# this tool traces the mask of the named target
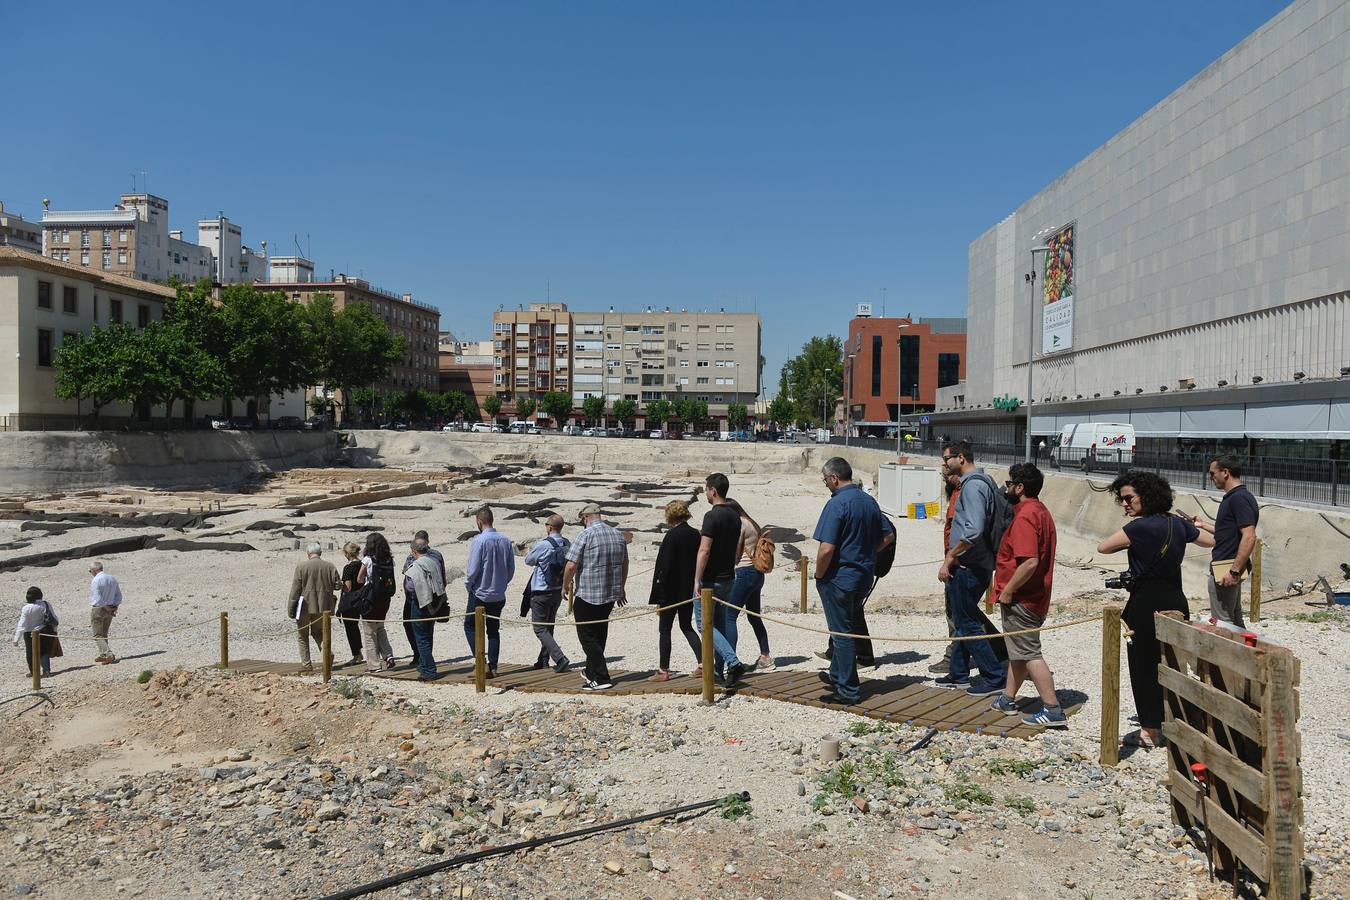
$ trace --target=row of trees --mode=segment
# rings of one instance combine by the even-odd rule
[[[228,285],[216,301],[208,279],[193,285],[177,285],[177,295],[165,303],[162,319],[152,320],[140,329],[117,323],[65,338],[55,354],[57,396],[76,400],[80,415],[87,400],[92,406],[96,421],[102,407],[119,402],[141,409],[162,404],[166,420],[172,418],[176,404],[220,398],[264,398],[321,383],[341,391],[350,409],[354,391],[388,378],[390,367],[405,356],[405,344],[364,303],[337,310],[332,295],[318,295],[306,304],[292,303],[283,293],[266,291],[253,284]]]

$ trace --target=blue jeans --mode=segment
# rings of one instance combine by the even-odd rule
[[[407,606],[411,618],[415,620],[412,624],[412,634],[416,645],[417,667],[420,676],[429,678],[434,677],[437,673],[433,652],[433,631],[434,621],[414,598]]]
[[[738,628],[737,621],[742,610],[753,600],[754,609],[759,610],[759,599],[765,577],[752,564],[736,569],[730,602],[735,608],[722,608],[725,614],[724,631],[727,640],[733,649],[738,645]]]
[[[988,587],[991,575],[987,572],[962,567],[954,569],[946,584],[947,607],[955,628],[955,635],[959,637],[985,635],[985,630],[980,615],[979,605]],[[1004,667],[999,662],[988,639],[954,641],[948,676],[955,681],[970,676],[972,667],[977,667],[986,680],[1004,682],[1006,674]]]
[[[863,587],[846,592],[828,581],[817,580],[816,585],[829,631],[855,633],[854,625],[867,592]],[[831,635],[832,652],[830,663],[829,675],[836,694],[847,702],[856,702],[860,697],[860,682],[857,669],[855,639]]]
[[[484,608],[485,616],[499,618],[485,618],[486,652],[486,663],[488,668],[495,670],[498,664],[500,645],[500,617],[505,607],[505,600],[492,602],[481,601],[471,596],[468,601],[463,621],[463,625],[471,656],[476,652],[475,645],[474,611],[480,605]]]
[[[726,633],[729,621],[733,637],[735,633],[735,612],[719,603],[714,603],[713,612],[713,640],[715,655],[714,673],[721,677],[726,665],[740,665],[733,642],[728,640]],[[714,598],[730,602],[734,592],[735,578],[711,584]],[[694,604],[694,615],[700,625],[698,627],[701,635],[702,621],[701,601],[696,600]]]

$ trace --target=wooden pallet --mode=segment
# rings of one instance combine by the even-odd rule
[[[1169,784],[1175,822],[1188,829],[1201,829],[1218,878],[1231,882],[1246,870],[1273,899],[1295,900],[1304,894],[1300,744],[1297,728],[1299,663],[1290,650],[1257,640],[1248,646],[1239,633],[1205,624],[1189,623],[1173,612],[1154,615],[1162,656],[1158,674],[1165,696],[1163,732],[1168,740]],[[1208,769],[1204,786],[1192,774],[1196,762]]]
[[[1044,729],[1023,723],[1020,717],[1007,716],[990,709],[991,697],[973,697],[962,691],[936,687],[916,679],[863,680],[861,702],[847,708],[829,705],[818,699],[828,691],[814,672],[780,670],[766,673],[748,673],[735,690],[736,694],[822,708],[840,709],[869,718],[919,727],[1003,737],[1030,738]],[[503,665],[488,685],[492,690],[581,694],[582,680],[579,668],[559,675],[550,669],[537,670],[524,665]],[[701,680],[678,675],[665,682],[648,682],[649,672],[630,672],[611,668],[614,688],[603,693],[610,695],[696,695],[701,693]],[[231,661],[230,672],[301,675],[300,664],[254,660]],[[334,665],[334,676],[354,676],[407,681],[415,680],[418,672],[410,666],[376,674],[367,673],[363,664]],[[461,659],[440,663],[437,684],[474,684],[473,661]],[[1038,708],[1040,702],[1034,698],[1020,700],[1025,712]],[[1064,708],[1068,716],[1078,711],[1080,704]]]

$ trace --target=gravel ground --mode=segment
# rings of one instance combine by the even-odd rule
[[[168,536],[248,542],[256,553],[146,551],[103,558],[128,598],[112,632],[119,665],[96,666],[86,624],[87,561],[9,574],[11,597],[38,583],[61,614],[67,654],[46,684],[59,709],[1,713],[8,751],[0,783],[0,860],[13,862],[14,882],[49,896],[86,896],[93,890],[160,896],[311,896],[446,853],[745,789],[753,795],[753,817],[733,822],[715,815],[645,826],[420,882],[411,894],[449,896],[466,886],[485,896],[823,896],[836,889],[855,897],[914,895],[1195,896],[1207,892],[1203,861],[1172,831],[1165,795],[1163,754],[1135,754],[1114,771],[1097,767],[1100,628],[1095,623],[1046,633],[1043,644],[1061,690],[1086,696],[1068,731],[1024,742],[945,734],[914,754],[903,754],[923,733],[900,728],[848,738],[845,760],[856,764],[856,795],[821,789],[839,780],[815,758],[823,734],[847,735],[847,714],[743,699],[701,708],[694,698],[561,698],[473,692],[462,686],[364,682],[376,694],[349,701],[306,679],[257,679],[186,672],[218,660],[215,624],[171,635],[130,640],[118,636],[165,630],[231,613],[231,658],[295,659],[296,647],[282,609],[292,567],[304,557],[286,536],[242,529],[279,511],[261,510],[212,519],[210,530]],[[1307,846],[1321,896],[1350,891],[1350,867],[1340,839],[1347,827],[1350,686],[1345,615],[1290,617],[1306,609],[1275,605],[1256,631],[1299,652],[1305,695],[1301,717]],[[369,506],[283,521],[321,526],[296,537],[338,542],[381,529],[396,543],[425,527],[453,568],[465,565],[472,510],[483,496],[514,503],[555,495],[570,520],[584,501],[611,499],[616,487],[558,482],[542,489],[503,485],[424,496]],[[887,635],[940,635],[939,522],[900,520],[897,565],[868,604],[872,632]],[[733,476],[732,491],[761,522],[811,532],[825,496],[814,475]],[[1067,621],[1124,598],[1103,589],[1091,542],[1061,533],[1054,618]],[[490,771],[493,761],[548,773],[547,792],[562,784],[574,808],[548,816],[512,805],[533,799]],[[612,628],[609,647],[623,669],[651,669],[656,663],[655,619]],[[766,613],[822,628],[820,612],[797,614],[798,574],[782,561],[765,586]],[[872,679],[924,674],[942,643],[890,642]],[[781,666],[813,670],[823,637],[770,623],[772,651]],[[632,610],[642,610],[659,535],[638,531],[633,542]],[[30,553],[135,533],[125,529],[79,528],[57,537],[21,533]],[[538,646],[527,628],[503,628],[503,660],[532,660]],[[664,500],[651,499],[649,509],[615,509],[620,527],[654,529]],[[438,657],[464,658],[462,631],[452,626],[437,630]],[[544,529],[528,520],[506,520],[499,508],[498,527],[514,539],[533,541]],[[1203,597],[1201,561],[1187,568],[1188,593]],[[674,667],[686,672],[695,662],[677,641]],[[18,651],[13,653],[13,694],[25,689]],[[258,706],[233,716],[217,696]],[[472,799],[455,794],[455,773],[475,786]],[[319,821],[324,801],[344,807],[343,816]],[[371,781],[393,785],[392,799],[369,794]],[[396,654],[407,655],[401,627],[390,626]],[[159,672],[147,687],[134,684],[142,668]],[[501,827],[489,821],[499,799],[507,806]],[[213,765],[230,748],[250,759]],[[563,632],[563,647],[577,659],[575,636]],[[487,737],[503,746],[473,758]],[[740,646],[755,646],[743,622]],[[812,557],[813,542],[793,545]]]

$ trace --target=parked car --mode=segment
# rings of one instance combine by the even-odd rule
[[[539,434],[538,426],[534,422],[518,420],[510,423],[508,431],[514,434]]]
[[[583,427],[573,424],[564,426],[560,430],[561,434],[569,436],[580,436],[583,432]]]
[[[475,433],[490,433],[496,431],[496,427],[493,423],[483,422],[477,422],[472,425],[471,431]]]
[[[297,416],[282,416],[272,420],[271,427],[278,430],[302,430],[304,426],[303,420]]]
[[[408,424],[405,422],[393,421],[389,421],[378,426],[380,430],[403,431],[408,431]]]
[[[664,436],[662,430],[658,429],[653,429],[648,432],[647,436],[652,439],[660,439]]]
[[[683,435],[681,432],[673,430],[669,430],[664,433],[664,438],[668,440],[683,440]]]
[[[246,417],[231,417],[228,421],[227,428],[231,430],[254,430],[257,426],[253,419]]]
[[[317,415],[304,420],[303,427],[306,430],[325,430],[331,427],[331,422],[328,416],[322,415]]]
[[[590,427],[582,430],[580,436],[585,437],[601,437],[605,436],[605,429],[600,428]]]

